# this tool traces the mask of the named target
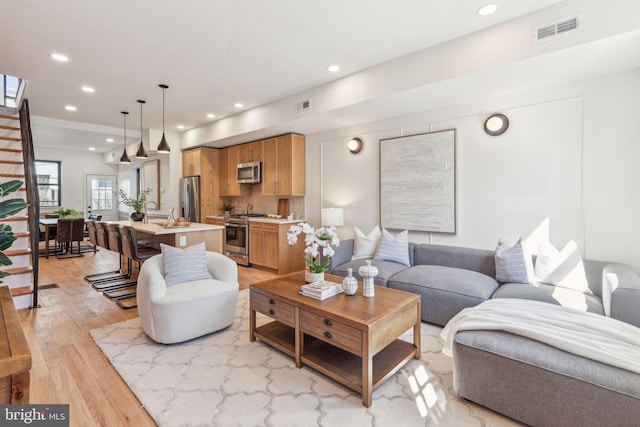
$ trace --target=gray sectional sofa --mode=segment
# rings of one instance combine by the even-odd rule
[[[621,426],[637,425],[640,415],[640,374],[575,355],[528,338],[497,330],[462,331],[456,334],[453,344],[454,388],[459,395],[529,425],[540,426],[562,425]],[[409,243],[410,266],[387,261],[372,261],[379,271],[375,284],[421,294],[422,321],[443,325],[464,308],[475,306],[490,298],[518,298],[569,306],[617,319],[640,328],[640,277],[627,265],[590,260],[583,260],[589,291],[585,293],[570,289],[556,289],[554,285],[499,283],[496,278],[494,251],[438,245]],[[365,259],[351,261],[354,240],[344,240],[331,260],[330,273],[344,277],[350,267],[359,281],[358,268],[365,264]]]

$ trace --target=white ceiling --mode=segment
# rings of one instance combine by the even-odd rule
[[[559,2],[555,0],[494,0],[501,8],[491,17],[480,17],[474,12],[489,0],[464,0],[448,1],[404,0],[393,2],[378,0],[327,0],[320,2],[297,0],[228,0],[224,1],[198,0],[75,1],[3,0],[0,4],[0,31],[11,38],[0,43],[0,73],[22,77],[29,82],[25,98],[29,99],[35,145],[84,150],[93,145],[100,152],[112,150],[122,143],[122,110],[128,110],[127,135],[132,139],[139,136],[140,107],[136,99],[144,99],[144,128],[162,129],[162,92],[157,84],[164,83],[170,86],[166,93],[166,130],[177,132],[178,123],[190,129],[239,113],[233,103],[243,101],[245,110],[264,105],[377,65],[507,21]],[[59,64],[48,57],[53,52],[65,53],[71,60]],[[342,67],[338,73],[328,73],[327,66],[335,63]],[[90,85],[97,91],[92,94],[82,93],[81,85]],[[66,111],[64,107],[70,104],[78,107],[76,112]],[[206,113],[216,113],[216,119],[207,119]],[[116,140],[111,144],[104,141],[107,135]]]

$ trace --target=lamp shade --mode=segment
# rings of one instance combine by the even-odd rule
[[[342,226],[344,223],[344,212],[342,208],[323,208],[321,211],[321,224],[324,226]]]

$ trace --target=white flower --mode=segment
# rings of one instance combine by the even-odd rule
[[[305,247],[304,251],[307,264],[311,269],[312,264],[316,268],[323,263],[319,258],[320,253],[323,257],[330,258],[335,254],[334,248],[339,246],[339,239],[334,229],[325,227],[314,229],[309,223],[299,223],[290,226],[287,235],[287,241],[290,246],[295,246],[298,241],[298,237],[301,233],[305,233]]]

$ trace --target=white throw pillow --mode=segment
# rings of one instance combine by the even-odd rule
[[[165,274],[165,282],[167,286],[175,285],[180,283],[204,279],[209,279],[213,278],[208,269],[207,264],[205,244],[201,243],[183,249],[163,244],[160,245],[162,254]]]
[[[354,250],[352,260],[364,258],[372,258],[375,254],[377,246],[381,236],[381,232],[379,226],[376,225],[366,236],[358,227],[354,227]]]
[[[505,283],[531,283],[535,280],[532,257],[527,252],[523,246],[521,237],[511,248],[499,238],[495,253],[496,280]]]
[[[374,258],[376,260],[393,261],[410,267],[410,261],[408,251],[408,230],[405,230],[398,234],[397,238],[395,238],[383,227],[382,232]]]
[[[535,274],[539,282],[576,290],[588,294],[592,294],[591,290],[589,289],[584,267],[576,242],[571,239],[560,252],[549,241],[544,241],[540,244],[535,264]]]

